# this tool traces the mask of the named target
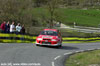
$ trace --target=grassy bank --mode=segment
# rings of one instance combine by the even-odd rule
[[[93,51],[81,53],[76,54],[69,57],[69,60],[68,58],[65,65],[68,66],[100,66],[100,50],[96,50],[94,51]]]
[[[76,21],[76,25],[89,26],[98,27],[98,24],[100,24],[100,18],[99,20],[100,16],[100,11],[96,10],[87,10],[73,9],[60,9],[63,10],[64,16],[67,18],[62,21],[66,24],[72,25],[74,21],[75,23]]]
[[[91,9],[89,10],[75,9],[74,9],[60,8],[56,10],[57,14],[55,14],[60,16],[56,18],[58,19],[57,20],[62,22],[67,25],[71,25],[72,26],[75,21],[76,23],[76,24],[80,26],[80,25],[83,26],[87,26],[98,27],[98,24],[100,24],[100,10],[95,10]],[[49,18],[50,16],[50,14],[47,9],[43,8],[35,8],[35,10],[34,8],[32,12],[35,16],[36,14],[37,19],[39,16],[40,20],[44,14],[46,18]]]

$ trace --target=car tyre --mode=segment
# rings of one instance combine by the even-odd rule
[[[61,48],[62,46],[63,45],[59,45],[58,47],[57,45],[57,48]]]
[[[36,46],[39,46],[37,43]]]

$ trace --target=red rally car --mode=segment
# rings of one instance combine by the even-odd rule
[[[36,39],[36,45],[38,46],[39,45],[43,45],[54,46],[61,47],[62,45],[62,41],[61,32],[60,34],[59,30],[55,29],[44,29]]]

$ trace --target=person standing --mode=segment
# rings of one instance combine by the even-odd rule
[[[16,27],[16,32],[20,33],[20,32],[22,28],[19,22],[18,25]]]
[[[24,24],[22,25],[21,34],[25,34],[25,29]]]
[[[25,30],[24,23],[22,26],[21,33],[23,36],[22,35],[21,39],[23,42],[25,38],[24,39]]]
[[[13,23],[10,25],[10,32],[13,33],[15,32],[15,24],[14,26],[15,22],[11,22]]]
[[[10,31],[10,27],[9,20],[5,26],[5,33],[9,33]]]
[[[1,27],[1,32],[4,32],[5,31],[5,27],[6,23],[5,21],[1,24],[0,29]]]
[[[7,33],[11,32],[10,31],[10,22],[8,20],[7,25]]]

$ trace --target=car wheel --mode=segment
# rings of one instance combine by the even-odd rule
[[[59,45],[58,47],[57,45],[57,48],[61,48],[62,46],[63,45]]]
[[[61,48],[62,46],[62,44],[58,46]]]
[[[62,43],[61,45],[58,47],[62,47]]]
[[[37,43],[36,46],[39,46]]]

